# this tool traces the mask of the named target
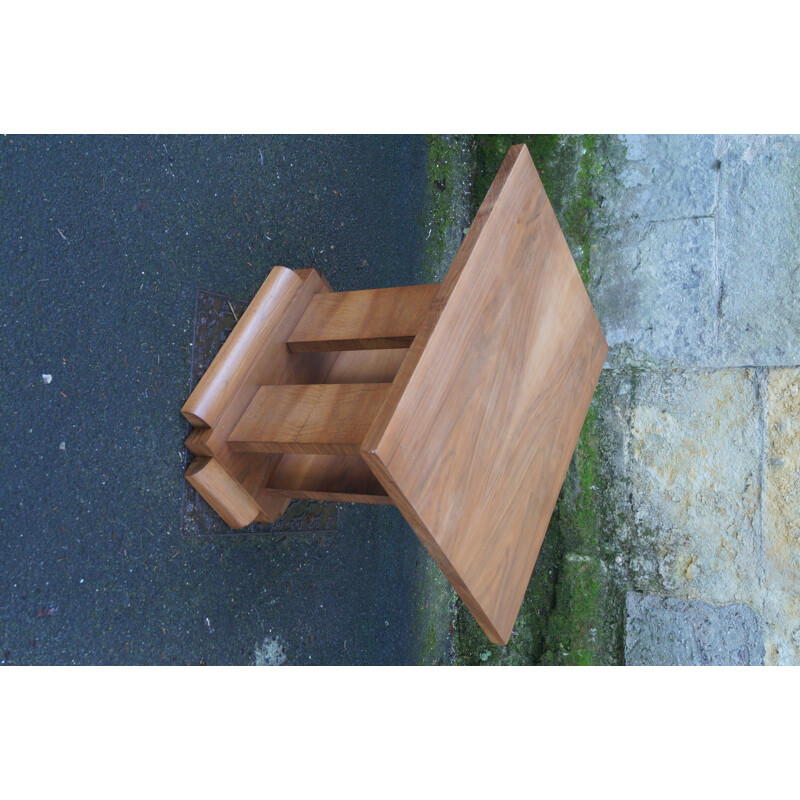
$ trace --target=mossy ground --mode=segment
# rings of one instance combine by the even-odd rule
[[[431,135],[427,137],[428,151],[427,174],[427,196],[422,223],[427,230],[422,273],[422,279],[427,282],[435,282],[442,279],[455,255],[472,218],[472,191],[471,182],[473,171],[471,148],[471,137],[455,135]]]

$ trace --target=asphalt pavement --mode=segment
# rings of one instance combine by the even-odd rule
[[[416,659],[410,597],[414,572],[424,554],[415,536],[394,508],[343,505],[338,530],[251,537],[190,538],[182,535],[180,521],[186,424],[178,412],[188,393],[196,292],[199,288],[249,300],[273,265],[319,268],[337,290],[421,283],[427,151],[425,137],[244,136],[218,137],[8,137],[0,138],[0,522],[0,662],[7,664],[407,664]]]

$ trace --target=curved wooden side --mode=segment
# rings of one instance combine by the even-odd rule
[[[233,480],[224,468],[215,459],[197,457],[190,463],[185,473],[186,479],[214,509],[225,522],[233,528],[245,527],[255,521],[261,512],[259,507],[237,481]]]
[[[254,356],[270,338],[303,281],[294,271],[277,265],[271,271],[231,333],[182,408],[181,413],[194,427],[213,427],[238,387],[242,379],[251,365]]]

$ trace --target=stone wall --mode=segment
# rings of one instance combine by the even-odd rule
[[[614,511],[610,535],[617,581],[627,593],[626,663],[800,663],[800,304],[800,137],[680,136],[625,136],[600,138],[597,155],[603,164],[591,190],[597,205],[593,215],[588,287],[611,349],[601,384],[606,463],[610,474],[606,501]]]

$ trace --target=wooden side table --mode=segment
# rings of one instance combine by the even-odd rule
[[[318,270],[273,269],[181,411],[194,427],[186,442],[195,457],[186,470],[187,479],[232,528],[281,517],[291,498],[396,504],[493,643],[508,641],[608,349],[604,337],[568,247],[525,145],[511,147],[442,284],[334,293]]]

